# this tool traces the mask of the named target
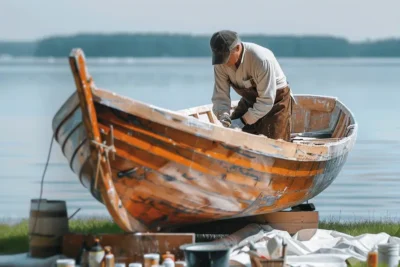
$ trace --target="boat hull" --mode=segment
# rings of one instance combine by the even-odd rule
[[[348,153],[344,153],[337,157],[324,161],[298,161],[272,157],[218,143],[208,139],[188,134],[179,130],[110,108],[100,104],[96,104],[99,128],[103,138],[107,139],[111,124],[114,132],[115,160],[110,160],[112,172],[112,180],[123,205],[133,217],[138,218],[147,226],[165,226],[254,215],[278,211],[301,203],[317,195],[330,185],[337,176],[346,161]],[[78,98],[73,96],[70,104],[66,106],[72,112],[54,123],[57,130],[57,140],[70,164],[71,169],[78,175],[83,186],[89,189],[93,196],[102,203],[100,191],[95,187],[95,168],[90,160],[89,144],[85,128],[82,122]]]

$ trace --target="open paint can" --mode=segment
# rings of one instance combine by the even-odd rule
[[[231,247],[226,246],[221,244],[214,244],[206,242],[201,242],[199,243],[187,244],[180,246],[180,249],[183,250],[187,267],[229,267],[229,258],[231,250]]]

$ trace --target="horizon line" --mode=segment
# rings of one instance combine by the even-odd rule
[[[206,37],[210,37],[214,32],[208,33],[192,33],[184,32],[162,31],[143,31],[129,32],[125,31],[103,32],[88,31],[86,32],[80,32],[65,34],[53,34],[45,35],[32,39],[0,39],[0,43],[30,43],[39,42],[42,40],[53,38],[64,38],[88,35],[110,36],[117,35],[170,35],[183,36]],[[326,34],[294,34],[286,33],[278,34],[256,33],[249,33],[239,33],[240,37],[252,36],[269,37],[290,37],[307,38],[311,37],[328,38],[333,38],[346,40],[350,43],[375,42],[391,40],[400,40],[400,36],[392,36],[372,38],[365,38],[362,40],[352,40],[349,38],[338,35]]]

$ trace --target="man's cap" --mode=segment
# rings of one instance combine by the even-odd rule
[[[237,33],[233,31],[227,30],[223,30],[217,32],[213,34],[210,40],[210,45],[212,52],[212,63],[213,65],[220,64],[224,64],[228,61],[230,53],[230,52],[235,46],[241,42],[241,41]]]

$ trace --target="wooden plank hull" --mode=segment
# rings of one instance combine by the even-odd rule
[[[331,130],[332,135],[338,131],[335,141],[318,143],[305,140],[286,142],[248,134],[232,129],[226,129],[218,125],[208,106],[177,112],[162,109],[119,96],[111,92],[97,88],[87,78],[79,77],[78,81],[91,93],[88,100],[92,102],[99,139],[106,144],[102,146],[89,137],[92,125],[85,123],[85,102],[79,90],[68,99],[53,119],[53,127],[58,142],[73,171],[95,198],[105,204],[116,221],[125,231],[152,230],[163,227],[254,215],[278,211],[301,203],[317,195],[330,185],[340,172],[355,141],[357,126],[351,113],[335,99],[325,97],[325,104],[318,106],[318,97],[296,96],[299,103],[314,101],[313,109],[307,111],[298,108],[293,117],[295,121],[309,116],[309,120],[302,127],[296,124],[293,131],[312,131]],[[72,56],[78,69],[86,68],[83,54],[80,50]],[[349,124],[342,126],[331,122],[342,118]],[[109,151],[104,157],[100,157],[99,146]],[[203,108],[206,116],[203,122],[201,114]],[[115,199],[109,202],[111,190]],[[100,165],[101,161],[105,164],[102,171]],[[109,179],[103,178],[108,171]],[[339,112],[348,115],[340,117]],[[122,213],[125,218],[118,218]]]

